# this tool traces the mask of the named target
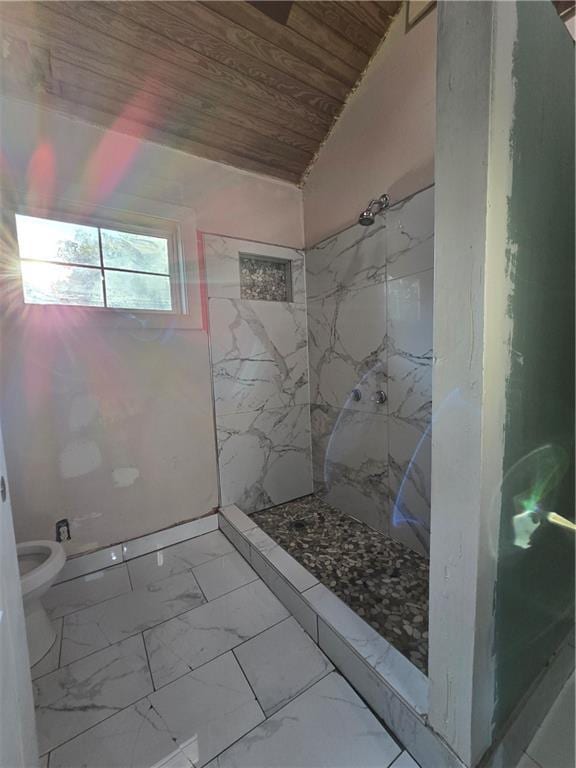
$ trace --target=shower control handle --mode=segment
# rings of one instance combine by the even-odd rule
[[[357,402],[361,400],[362,396],[361,390],[357,388],[354,388],[351,394],[353,401]]]
[[[382,390],[377,390],[375,394],[375,397],[373,398],[377,404],[381,405],[386,403],[387,399],[387,397],[386,393]]]

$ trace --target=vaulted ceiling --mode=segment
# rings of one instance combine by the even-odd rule
[[[0,3],[3,60],[1,92],[50,107],[96,124],[142,137],[200,156],[295,182],[299,182],[401,6],[401,2],[4,2]]]

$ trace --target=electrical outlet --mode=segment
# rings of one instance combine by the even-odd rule
[[[56,541],[60,542],[72,539],[71,538],[70,527],[68,519],[62,519],[56,522]]]

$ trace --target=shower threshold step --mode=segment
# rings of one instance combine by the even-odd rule
[[[248,561],[263,580],[376,713],[407,747],[422,766],[443,764],[447,768],[461,765],[457,758],[427,726],[428,677],[392,645],[258,526],[254,520],[233,504],[222,508],[219,513],[219,527],[222,532]]]

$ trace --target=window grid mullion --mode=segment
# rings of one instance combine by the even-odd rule
[[[100,227],[97,228],[98,234],[99,253],[100,261],[100,265],[102,281],[102,286],[104,306],[105,308],[108,307],[107,300],[107,294],[105,276],[103,257],[103,255],[101,229]]]

